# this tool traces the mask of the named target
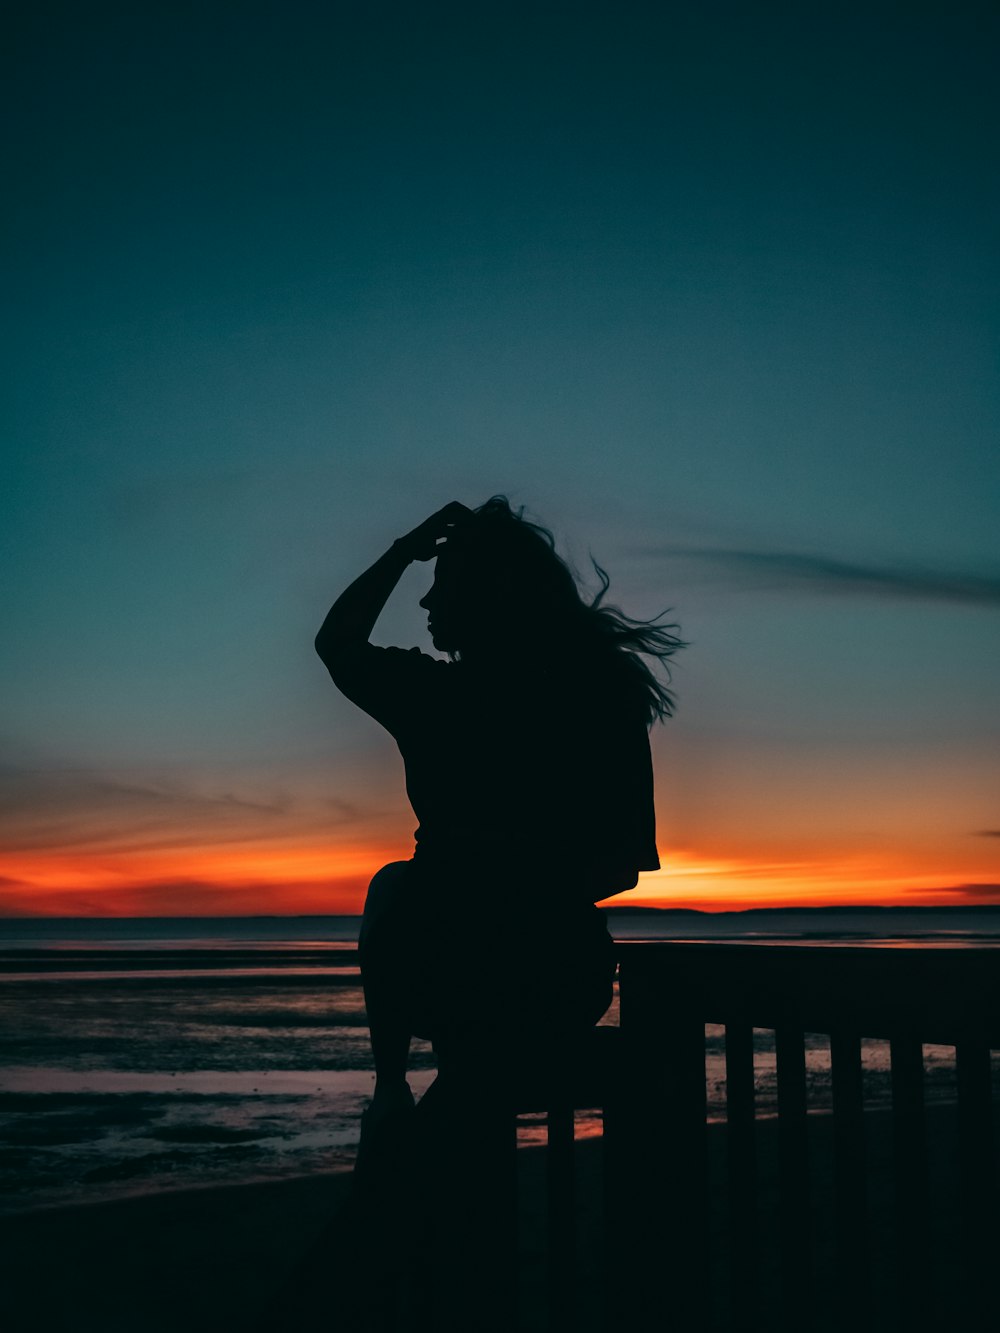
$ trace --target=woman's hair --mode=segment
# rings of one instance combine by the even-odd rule
[[[660,623],[660,617],[637,621],[604,601],[611,580],[592,557],[601,588],[592,599],[587,600],[573,571],[556,552],[553,533],[523,517],[523,510],[513,510],[505,496],[493,496],[457,528],[447,544],[473,587],[468,590],[494,616],[508,608],[520,632],[543,653],[568,654],[586,669],[616,673],[631,685],[649,723],[673,715],[674,705],[668,659],[686,644],[674,632],[678,625]],[[656,659],[664,680],[645,659]]]

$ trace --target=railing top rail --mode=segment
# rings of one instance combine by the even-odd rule
[[[747,1022],[764,1028],[791,1025],[814,1032],[850,1031],[873,1037],[919,1036],[921,1040],[945,1042],[977,1040],[1000,1048],[1000,950],[987,947],[884,947],[781,943],[628,941],[618,943],[623,1007],[627,1021],[658,1026],[674,1015],[698,1016],[708,1022]]]

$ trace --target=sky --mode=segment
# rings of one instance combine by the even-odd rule
[[[652,734],[661,871],[643,876],[628,900],[686,907],[1000,902],[1000,537],[997,12],[990,4],[521,4],[153,3],[22,6],[4,55],[7,114],[2,516],[4,633],[0,647],[0,914],[15,915],[222,915],[359,911],[372,872],[411,853],[413,827],[394,741],[337,693],[313,651],[313,636],[334,597],[393,540],[451,498],[473,506],[500,492],[551,528],[586,581],[591,554],[610,572],[613,600],[635,616],[670,611],[690,645],[676,661],[677,716]],[[374,641],[431,648],[418,602],[431,571],[409,570],[377,628]]]

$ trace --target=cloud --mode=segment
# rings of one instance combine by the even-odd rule
[[[939,890],[937,892],[950,893],[959,896],[977,900],[983,900],[1000,904],[1000,883],[978,883],[974,884],[962,884]]]
[[[253,799],[227,791],[209,792],[180,781],[153,778],[137,781],[85,768],[44,769],[5,765],[0,768],[0,810],[9,815],[23,809],[60,808],[67,802],[94,805],[112,804],[116,810],[124,807],[138,808],[152,804],[159,808],[196,807],[203,809],[235,808],[251,810],[258,814],[269,812],[279,813],[284,809],[281,801]]]
[[[370,822],[373,815],[354,802],[305,791],[261,791],[257,786],[238,791],[205,778],[148,775],[138,778],[83,768],[50,770],[6,764],[0,768],[0,812],[4,825],[0,846],[6,853],[33,850],[64,851],[113,850],[134,852],[175,848],[208,841],[215,845],[289,836]]]
[[[868,565],[815,554],[758,550],[662,546],[645,549],[647,558],[664,559],[681,566],[688,564],[697,571],[739,590],[822,592],[837,595],[893,600],[932,601],[1000,607],[1000,577],[989,574],[956,574],[925,569]]]
[[[973,836],[989,838],[1000,838],[1000,829],[988,829],[986,830],[978,830],[973,833]]]
[[[0,900],[0,919],[13,920],[40,917],[244,916],[354,914],[362,912],[369,875],[334,875],[322,883],[290,881],[279,883],[234,882],[224,885],[198,880],[177,880],[103,886],[98,889],[39,888],[8,879],[0,881],[3,896]]]

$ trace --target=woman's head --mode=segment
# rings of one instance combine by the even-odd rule
[[[506,498],[494,497],[458,525],[437,556],[434,584],[420,604],[427,609],[435,644],[440,650],[460,655],[484,649],[494,652],[534,644],[579,607],[579,597],[573,577],[555,552],[552,536],[512,511]]]
[[[623,667],[644,699],[650,718],[667,716],[673,709],[669,691],[637,654],[656,656],[664,667],[667,658],[683,644],[664,625],[633,620],[614,608],[601,606],[609,581],[595,561],[602,588],[595,598],[587,602],[572,571],[557,554],[552,534],[513,511],[505,497],[497,496],[473,511],[451,534],[437,558],[434,585],[419,604],[427,610],[434,646],[454,657],[504,659],[528,653],[548,663],[572,657],[575,667],[597,666],[602,662]]]

